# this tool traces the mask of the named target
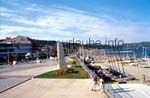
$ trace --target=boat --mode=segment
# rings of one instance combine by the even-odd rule
[[[149,60],[145,60],[138,63],[139,68],[140,67],[146,68],[150,68],[150,61]]]

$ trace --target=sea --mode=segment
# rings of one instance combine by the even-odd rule
[[[145,57],[150,58],[150,48],[136,48],[132,49],[134,48],[126,49],[120,49],[112,48],[110,49],[101,49],[97,51],[97,49],[95,52],[96,54],[101,55],[112,55],[127,56],[132,57],[141,58]]]

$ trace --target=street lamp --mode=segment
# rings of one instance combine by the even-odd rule
[[[7,50],[7,55],[8,57],[7,56],[8,66],[10,64],[9,55],[9,46]]]

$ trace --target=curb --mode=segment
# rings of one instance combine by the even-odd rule
[[[17,86],[26,82],[32,79],[33,78],[29,78],[25,80],[14,85],[4,90],[0,91],[0,94],[13,88],[17,87]]]

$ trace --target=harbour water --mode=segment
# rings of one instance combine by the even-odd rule
[[[113,55],[126,56],[130,57],[143,58],[143,57],[150,58],[150,48],[136,48],[132,49],[134,48],[130,49],[117,49],[113,48],[111,49],[95,49],[94,52],[95,54],[100,55]]]

